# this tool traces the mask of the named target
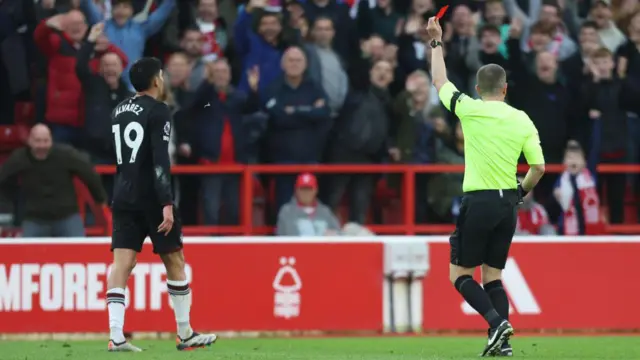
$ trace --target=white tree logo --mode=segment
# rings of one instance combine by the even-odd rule
[[[299,292],[302,287],[302,281],[297,271],[294,267],[296,261],[295,257],[280,257],[280,263],[281,267],[278,271],[273,282],[273,287],[275,291],[274,298],[274,316],[288,319],[300,316],[300,305],[301,301],[300,292]],[[288,274],[293,278],[293,285],[283,285],[283,278]]]

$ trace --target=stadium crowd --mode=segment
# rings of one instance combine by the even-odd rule
[[[640,151],[640,1],[634,0],[248,0],[0,0],[0,122],[6,130],[18,125],[46,123],[55,144],[66,144],[88,153],[93,164],[113,164],[109,115],[114,106],[132,93],[127,74],[132,63],[144,56],[155,56],[164,61],[168,103],[174,112],[171,153],[175,164],[223,164],[246,163],[296,164],[464,163],[464,135],[456,118],[442,107],[428,75],[430,48],[425,30],[426,21],[442,6],[451,5],[444,19],[444,40],[449,79],[470,95],[475,95],[475,71],[485,63],[498,63],[509,71],[508,102],[527,113],[538,128],[547,163],[566,163],[566,173],[546,175],[520,212],[518,233],[562,234],[599,233],[603,222],[623,223],[627,187],[636,181],[625,174],[595,175],[597,163],[638,163]],[[303,183],[293,175],[277,175],[261,181],[274,184],[274,212],[267,222],[276,223],[277,208],[309,218],[315,207],[292,201],[296,187],[312,187],[327,209],[337,209],[345,196],[350,200],[347,221],[366,224],[380,175],[368,174],[335,174]],[[205,224],[237,224],[239,217],[240,177],[236,175],[180,176],[177,193],[184,224],[196,224],[201,210]],[[461,192],[462,174],[419,174],[416,179],[416,222],[421,223],[451,222],[456,217]],[[3,167],[0,171],[0,185],[6,185],[14,174]],[[0,146],[5,152],[17,146],[6,133]],[[394,175],[384,175],[387,186],[398,189],[401,182]],[[606,199],[608,212],[600,214],[600,199]],[[328,214],[330,229],[336,228],[334,214]],[[103,185],[109,194],[110,177],[103,176]],[[41,187],[49,179],[40,175]]]

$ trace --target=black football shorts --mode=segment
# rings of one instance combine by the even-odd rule
[[[467,268],[472,268],[485,264],[496,269],[504,269],[513,237],[516,229],[516,205],[518,198],[517,190],[488,190],[468,192],[464,195],[459,215],[456,222],[456,228],[450,239],[450,263],[456,265]]]
[[[162,207],[158,207],[154,209],[146,211],[138,210],[113,210],[113,226],[111,250],[121,248],[134,250],[140,253],[145,238],[149,236],[153,245],[153,252],[157,254],[164,254],[173,252],[183,248],[181,221],[175,207],[173,208],[174,218],[174,223],[170,232],[166,235],[157,231],[158,226],[163,222]]]

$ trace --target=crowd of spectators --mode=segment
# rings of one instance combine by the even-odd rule
[[[442,5],[451,5],[443,20],[446,61],[451,82],[473,97],[476,69],[487,63],[501,64],[509,73],[508,102],[529,114],[538,129],[547,163],[582,163],[578,170],[568,164],[566,174],[547,174],[535,190],[536,203],[526,208],[536,219],[563,233],[585,232],[587,193],[606,199],[608,212],[601,217],[612,223],[624,222],[624,201],[629,178],[624,174],[595,175],[596,164],[639,162],[640,149],[640,35],[640,3],[633,0],[248,0],[0,0],[0,124],[14,124],[16,103],[31,102],[35,105],[34,122],[47,124],[56,143],[67,144],[88,153],[94,164],[113,164],[109,116],[112,108],[132,92],[127,73],[132,63],[144,56],[155,56],[164,61],[169,104],[174,113],[171,153],[176,164],[222,164],[245,163],[297,164],[464,163],[464,135],[456,117],[443,109],[428,75],[430,48],[425,30],[426,22]],[[240,178],[236,175],[181,176],[177,187],[184,224],[195,224],[201,211],[207,224],[237,224],[239,216]],[[451,222],[457,215],[463,174],[423,174],[416,177],[416,220],[420,223]],[[320,177],[319,200],[334,211],[348,197],[349,210],[346,222],[367,223],[379,174],[337,174]],[[296,184],[296,175],[276,175],[262,181],[274,184],[274,211],[269,221],[275,223],[278,208],[289,211]],[[402,182],[391,174],[383,175],[389,187],[398,188]],[[109,194],[109,177],[102,178]],[[575,222],[568,231],[565,219]]]

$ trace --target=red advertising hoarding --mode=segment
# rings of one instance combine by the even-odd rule
[[[240,244],[214,242],[187,244],[185,252],[188,276],[192,277],[193,302],[190,319],[194,328],[214,330],[382,330],[382,247],[378,244]],[[109,328],[105,301],[106,277],[111,260],[109,245],[105,242],[94,244],[79,241],[75,244],[28,244],[27,239],[20,245],[0,244],[0,333],[55,332],[104,332]],[[148,247],[143,250],[128,284],[128,305],[125,322],[125,331],[175,331],[175,322],[166,291],[164,266]]]
[[[191,316],[193,326],[198,329],[244,331],[310,330],[343,331],[359,330],[378,331],[383,329],[383,242],[428,242],[430,267],[423,281],[423,327],[427,330],[453,330],[484,329],[486,323],[462,299],[449,282],[448,269],[449,251],[446,237],[382,238],[368,239],[316,239],[290,241],[271,238],[206,238],[186,239],[187,272],[192,281],[194,300]],[[517,329],[640,329],[640,286],[637,260],[640,249],[640,237],[580,238],[561,237],[539,238],[516,238],[502,280],[511,302],[511,321]],[[106,332],[108,323],[105,303],[106,277],[111,260],[107,238],[74,240],[0,239],[0,333],[63,332]],[[174,331],[175,323],[166,292],[164,266],[148,247],[143,250],[128,285],[125,331]]]
[[[640,274],[638,259],[640,252],[640,242],[580,242],[577,238],[568,238],[562,242],[520,242],[513,244],[503,276],[503,285],[509,297],[511,308],[510,320],[517,329],[585,329],[628,330],[640,328],[640,282],[636,280]],[[486,329],[486,322],[464,302],[449,280],[448,272],[449,252],[448,244],[438,243],[430,245],[431,270],[424,280],[424,330],[445,330]],[[480,280],[479,271],[475,279]]]

